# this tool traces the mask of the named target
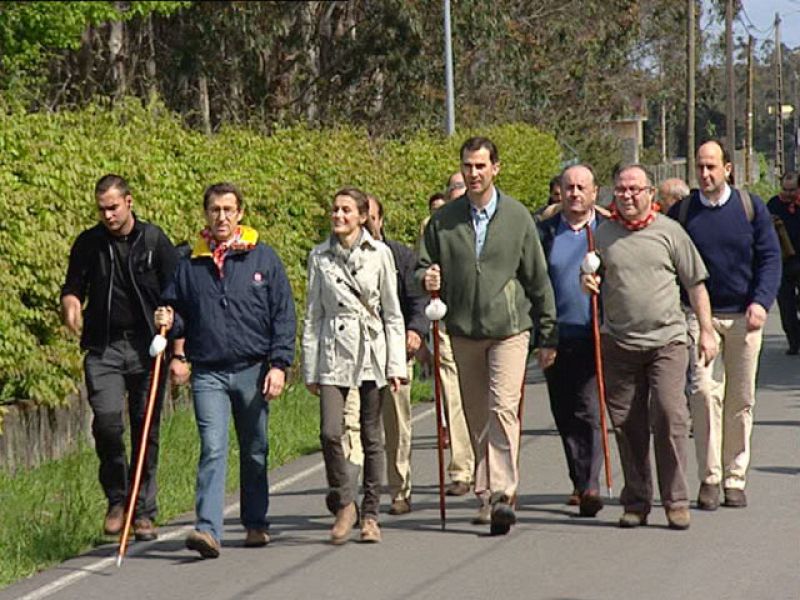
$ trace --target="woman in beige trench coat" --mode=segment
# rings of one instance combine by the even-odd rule
[[[361,439],[364,452],[364,494],[361,506],[361,542],[380,542],[381,536],[378,520],[381,478],[385,469],[381,418],[380,389],[388,384],[396,389],[406,376],[405,345],[405,329],[397,292],[395,267],[390,248],[370,236],[365,226],[368,213],[368,200],[360,190],[348,186],[336,193],[331,211],[332,233],[329,239],[313,248],[308,260],[307,302],[302,346],[304,379],[309,391],[320,396],[321,440],[329,489],[326,499],[327,507],[336,517],[331,533],[331,543],[344,544],[360,519],[356,501],[359,469],[347,461],[343,447],[345,399],[350,388],[358,388],[360,396]]]

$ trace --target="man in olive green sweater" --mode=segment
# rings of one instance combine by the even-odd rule
[[[544,255],[532,217],[525,206],[495,189],[494,180],[500,169],[497,148],[490,139],[475,137],[466,141],[460,150],[461,170],[467,185],[466,194],[439,209],[432,218],[423,236],[416,276],[428,292],[438,290],[449,309],[445,318],[459,372],[465,412],[476,461],[475,492],[482,504],[474,523],[490,523],[492,534],[505,534],[517,520],[513,509],[519,480],[518,458],[520,433],[519,408],[531,330],[536,325],[538,332],[540,366],[544,369],[553,364],[557,342],[555,302]]]

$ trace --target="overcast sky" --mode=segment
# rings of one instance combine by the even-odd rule
[[[781,41],[790,48],[797,48],[800,44],[800,0],[742,0],[744,12],[735,24],[735,35],[747,36],[748,30],[741,24],[741,20],[750,26],[750,33],[760,40],[767,38],[774,39],[774,33],[773,27],[776,11],[781,17]]]

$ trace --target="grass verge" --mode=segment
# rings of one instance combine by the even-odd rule
[[[106,509],[106,502],[97,479],[97,458],[92,448],[85,446],[75,453],[37,468],[13,475],[0,471],[0,554],[0,588],[109,540],[102,532],[102,518]],[[192,408],[187,406],[162,421],[159,471],[159,521],[163,523],[193,509],[196,468],[199,453],[199,446]],[[318,399],[310,395],[302,385],[291,385],[281,398],[273,402],[269,419],[270,467],[275,468],[299,456],[319,450],[319,418]],[[231,428],[226,486],[230,492],[238,487],[238,448]],[[412,402],[431,398],[430,382],[415,380],[412,390]]]

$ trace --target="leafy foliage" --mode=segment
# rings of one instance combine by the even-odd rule
[[[386,206],[388,236],[413,244],[431,193],[442,188],[449,174],[458,168],[458,147],[465,137],[478,132],[494,138],[500,149],[502,164],[499,186],[533,208],[547,196],[547,181],[558,169],[560,150],[553,137],[527,125],[517,124],[460,132],[458,138],[446,139],[426,132],[393,139],[371,139],[363,129],[342,127],[330,130],[283,127],[267,137],[246,129],[227,127],[211,137],[184,128],[179,119],[157,104],[149,111],[133,100],[110,111],[94,104],[83,111],[27,115],[0,113],[0,185],[4,191],[4,218],[0,224],[0,286],[4,291],[4,310],[0,312],[0,402],[18,398],[30,398],[51,405],[59,404],[81,378],[78,342],[66,334],[59,321],[58,304],[70,246],[79,232],[97,222],[92,191],[95,180],[109,171],[124,175],[132,187],[137,217],[159,224],[175,242],[193,239],[203,222],[201,199],[204,187],[216,181],[229,180],[241,185],[245,198],[245,222],[257,228],[265,241],[274,247],[287,266],[299,314],[304,306],[305,260],[310,249],[328,233],[328,207],[336,190],[346,184],[359,185],[381,199]]]

